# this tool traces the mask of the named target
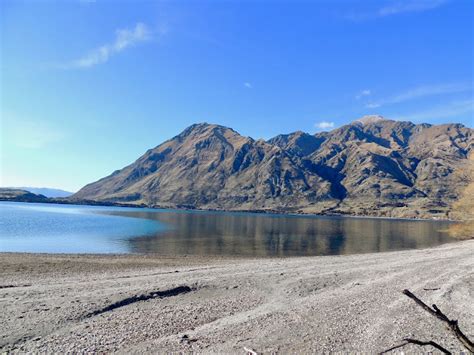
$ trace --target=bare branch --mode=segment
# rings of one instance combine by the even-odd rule
[[[402,347],[406,346],[409,343],[405,342],[400,344],[399,344],[393,347],[383,351],[378,354],[381,355],[389,352]]]
[[[432,346],[436,348],[445,354],[450,354],[452,353],[440,345],[433,341],[429,341],[427,342],[421,341],[414,339],[406,338],[408,339],[403,339],[408,343],[410,343],[415,344],[421,346]]]
[[[456,337],[463,345],[466,349],[472,353],[474,353],[474,344],[461,330],[458,325],[458,320],[450,320],[435,304],[432,308],[427,305],[412,293],[408,290],[406,288],[403,292],[405,295],[412,299],[426,311],[437,318],[446,323],[447,327]]]
[[[452,353],[440,345],[433,341],[427,341],[427,342],[409,338],[406,338],[404,343],[397,345],[380,353],[380,354],[384,354],[394,350],[405,346],[409,344],[413,344],[421,346],[432,346],[439,350],[445,354],[450,354]]]
[[[258,353],[252,349],[245,347],[244,346],[244,350],[245,350],[247,354],[252,355],[258,355]]]

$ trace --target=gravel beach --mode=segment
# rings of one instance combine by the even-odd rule
[[[226,353],[245,354],[245,347],[259,353],[344,352],[379,352],[398,344],[406,337],[435,341],[454,352],[463,350],[458,341],[447,331],[442,323],[424,311],[401,292],[408,288],[428,304],[435,304],[450,318],[459,319],[459,326],[469,338],[474,339],[474,239],[428,249],[344,256],[255,259],[235,259],[183,257],[159,257],[135,255],[69,255],[0,253],[0,348],[2,352],[39,352],[43,353],[86,352],[152,353],[175,352]],[[431,347],[420,348],[409,345],[398,351],[432,351]]]

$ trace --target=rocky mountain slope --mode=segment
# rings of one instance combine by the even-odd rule
[[[203,123],[190,126],[179,135],[148,151],[134,163],[98,181],[88,185],[72,196],[73,200],[83,199],[99,201],[133,203],[154,206],[208,209],[275,211],[286,212],[365,215],[401,217],[448,217],[452,205],[458,198],[468,182],[464,171],[473,147],[473,129],[457,124],[433,125],[388,120],[378,116],[369,116],[331,131],[312,135],[301,132],[278,136],[266,141],[243,137],[233,130],[219,125]]]

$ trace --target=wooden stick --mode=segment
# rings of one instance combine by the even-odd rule
[[[436,348],[445,354],[451,355],[451,352],[450,352],[446,349],[440,345],[433,341],[427,341],[427,342],[409,338],[406,338],[404,343],[397,345],[380,353],[381,354],[383,354],[394,350],[405,346],[411,343],[416,345],[423,346],[432,346]]]
[[[446,323],[448,329],[452,332],[468,351],[474,354],[474,344],[461,330],[458,325],[458,320],[450,320],[437,306],[433,304],[433,309],[427,305],[412,293],[408,290],[406,288],[403,292],[405,295],[412,299],[420,306],[426,311],[437,318]]]
[[[245,347],[244,348],[244,349],[248,355],[249,354],[253,355],[257,355],[259,354],[255,351],[249,348]]]
[[[415,344],[421,346],[432,346],[436,348],[442,352],[446,354],[451,354],[451,352],[450,352],[440,345],[433,341],[431,341],[425,342],[414,339],[406,338],[408,339],[403,339],[408,343],[410,343]]]

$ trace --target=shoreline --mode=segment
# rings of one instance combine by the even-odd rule
[[[451,318],[458,319],[461,328],[468,337],[474,338],[474,301],[474,239],[445,244],[432,248],[365,254],[271,258],[160,257],[138,254],[68,254],[0,253],[0,300],[2,304],[0,339],[0,351],[25,352],[116,352],[153,353],[160,352],[243,353],[245,347],[264,353],[343,351],[379,352],[401,342],[404,337],[435,341],[456,353],[463,349],[440,322],[427,314],[400,292],[407,287],[428,304],[434,303]],[[431,350],[410,345],[402,349],[407,352]]]
[[[102,207],[117,207],[143,209],[149,209],[167,211],[177,211],[196,212],[203,213],[207,212],[216,213],[237,213],[263,215],[274,216],[283,216],[306,217],[310,218],[321,217],[352,218],[380,219],[408,221],[434,221],[456,223],[462,223],[466,221],[448,218],[398,217],[380,216],[366,215],[325,213],[315,214],[317,213],[294,212],[285,212],[274,210],[236,210],[214,209],[206,209],[179,207],[180,206],[170,207],[152,207],[144,205],[126,204],[110,202],[90,201],[74,201],[51,199],[43,201],[28,201],[0,199],[0,202],[25,203],[29,203],[50,204],[79,206]]]
[[[130,252],[116,253],[118,252],[108,253],[93,253],[45,252],[0,251],[0,259],[2,256],[13,257],[19,257],[24,256],[36,258],[37,257],[53,257],[76,258],[98,258],[102,257],[107,258],[140,258],[154,260],[158,259],[177,260],[185,259],[194,261],[205,260],[221,261],[252,260],[284,260],[289,259],[312,258],[341,257],[355,256],[360,257],[366,255],[370,255],[396,253],[415,251],[432,250],[457,243],[465,242],[470,240],[474,240],[474,238],[468,239],[460,239],[452,238],[452,240],[435,246],[430,246],[419,248],[411,248],[395,250],[391,250],[372,252],[365,252],[345,254],[323,255],[296,255],[282,256],[278,255],[260,256],[234,255],[221,254],[211,255],[189,254],[178,255],[151,253]]]

